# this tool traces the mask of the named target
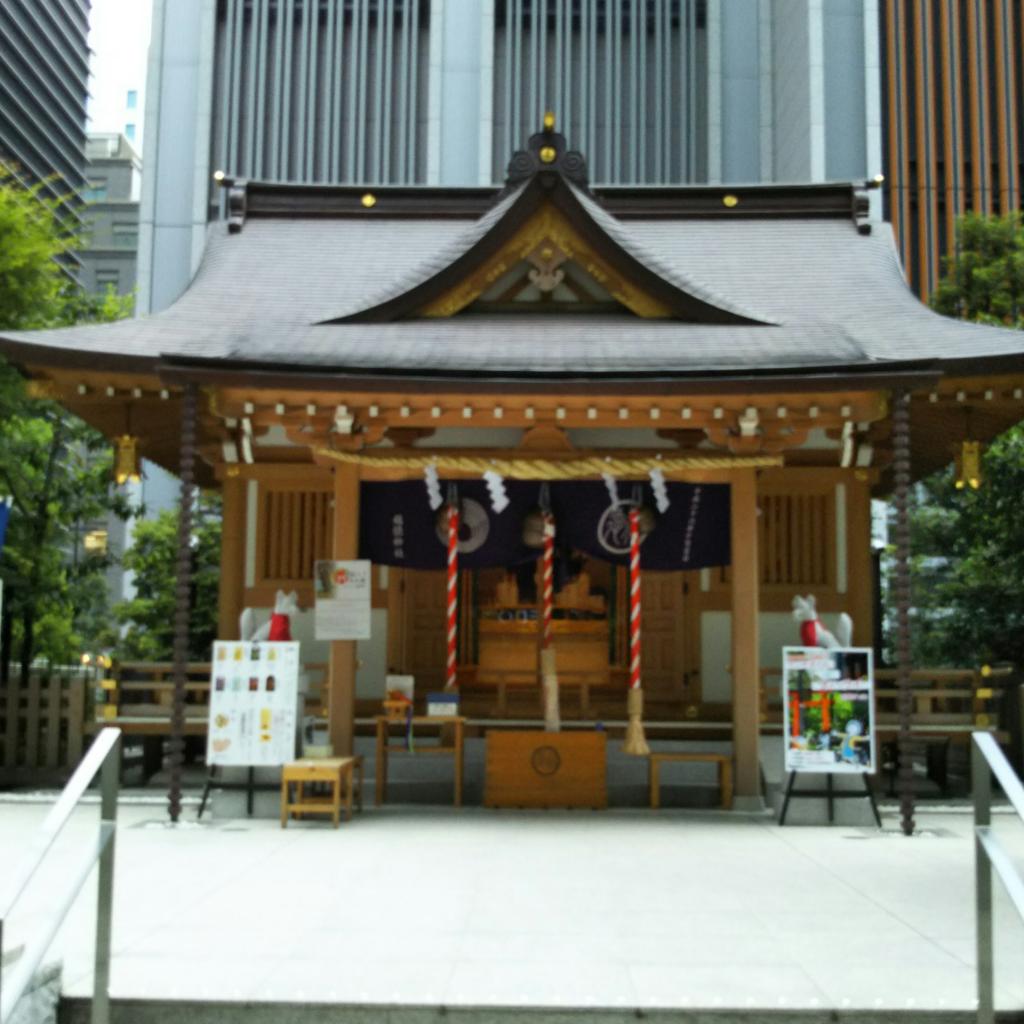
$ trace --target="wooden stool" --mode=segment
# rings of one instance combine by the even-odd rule
[[[700,752],[652,752],[649,756],[650,807],[657,810],[660,806],[660,765],[662,761],[714,763],[718,765],[721,800],[721,808],[728,810],[732,805],[732,761],[728,755]]]
[[[359,755],[352,757],[305,759],[289,763],[282,767],[281,788],[281,827],[286,827],[289,818],[307,813],[330,813],[335,827],[339,826],[342,798],[344,793],[346,820],[351,820],[354,790],[358,809],[362,809],[363,757]],[[321,783],[330,787],[330,794],[325,797],[306,796],[303,789],[307,783]],[[293,784],[296,788],[295,800],[291,799],[290,788]]]

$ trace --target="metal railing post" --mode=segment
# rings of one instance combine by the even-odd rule
[[[978,1018],[979,1024],[994,1024],[994,976],[993,931],[992,868],[977,828],[990,826],[992,789],[990,765],[976,740],[972,738],[971,750],[975,835],[975,888]]]
[[[1019,717],[1018,728],[1018,735],[1019,747],[1018,751],[1019,759],[1019,763],[1015,766],[1018,773],[1024,776],[1024,683],[1019,685],[1018,704],[1018,713]]]
[[[90,1024],[109,1024],[110,1017],[109,1000],[109,987],[111,960],[114,868],[117,804],[119,786],[121,741],[120,736],[104,760],[101,776],[101,840],[106,840],[99,861],[97,896],[94,984]]]

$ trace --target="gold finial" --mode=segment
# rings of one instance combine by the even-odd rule
[[[543,121],[543,127],[546,132],[552,132],[555,127],[555,116],[552,111],[548,111],[544,114]]]

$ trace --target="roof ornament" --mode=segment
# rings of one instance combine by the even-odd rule
[[[588,177],[585,159],[581,153],[575,150],[568,150],[565,136],[555,131],[555,114],[549,111],[544,114],[542,131],[531,136],[525,150],[519,150],[512,156],[507,169],[506,186],[515,186],[541,172],[556,171],[565,178],[584,188],[588,188]]]

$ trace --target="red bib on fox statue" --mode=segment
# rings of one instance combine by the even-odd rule
[[[269,625],[269,633],[267,639],[270,642],[291,642],[292,638],[290,630],[290,619],[289,615],[274,611],[271,615]]]
[[[300,611],[296,592],[287,593],[277,590],[274,606],[269,621],[257,630],[253,609],[247,608],[242,613],[240,621],[240,638],[245,641],[266,642],[291,642],[290,617]]]

